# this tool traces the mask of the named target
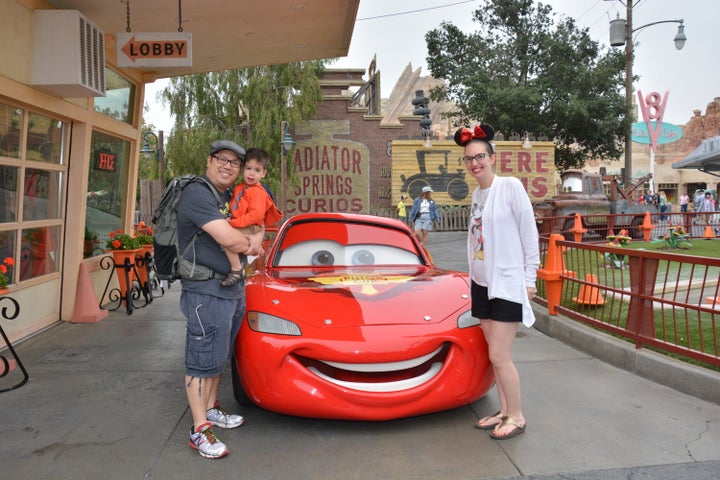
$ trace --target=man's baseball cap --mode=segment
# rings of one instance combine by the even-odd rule
[[[220,151],[224,150],[228,150],[233,152],[238,156],[240,160],[244,160],[246,152],[242,147],[231,141],[227,140],[219,140],[211,143],[211,150],[210,155],[213,155]]]
[[[405,199],[408,197],[405,195],[401,195],[400,199]]]
[[[424,186],[422,189],[422,193],[424,193],[433,192],[432,188],[429,186]]]

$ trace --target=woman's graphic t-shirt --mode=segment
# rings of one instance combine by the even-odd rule
[[[482,263],[484,259],[483,230],[483,226],[482,217],[484,208],[491,188],[483,189],[478,188],[473,192],[472,203],[469,221],[469,238],[468,236],[470,255],[470,271],[473,278],[481,285],[486,285]],[[481,264],[472,265],[477,262]]]

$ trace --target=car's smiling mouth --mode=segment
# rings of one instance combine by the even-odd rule
[[[417,358],[397,362],[361,364],[357,363],[345,363],[315,360],[304,357],[297,357],[300,362],[310,371],[319,377],[336,385],[355,390],[367,392],[394,392],[411,389],[425,383],[437,375],[441,370],[450,348],[449,343],[445,343],[435,351]]]

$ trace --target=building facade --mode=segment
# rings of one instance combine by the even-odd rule
[[[277,14],[276,6],[252,0],[217,0],[211,7],[202,2],[187,2],[179,12],[181,1],[131,2],[112,0],[1,0],[0,5],[0,123],[0,261],[10,258],[8,292],[0,293],[0,297],[15,300],[21,308],[13,320],[0,318],[3,330],[13,343],[60,321],[96,321],[108,314],[98,306],[108,281],[116,282],[112,271],[102,269],[101,254],[111,231],[132,232],[136,211],[139,149],[143,145],[142,118],[145,84],[160,78],[261,65],[347,55],[359,1],[318,0],[293,11],[291,16]],[[192,57],[156,51],[153,42],[178,34],[192,48]],[[266,31],[283,31],[283,35],[255,35],[258,24]],[[126,60],[121,57],[138,54],[146,58]],[[134,37],[130,32],[151,32]],[[118,40],[130,36],[126,44]]]

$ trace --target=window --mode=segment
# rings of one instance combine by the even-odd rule
[[[59,271],[59,245],[64,219],[64,197],[67,169],[68,124],[64,121],[0,102],[0,258],[11,257],[17,261],[10,275],[10,284]]]
[[[96,242],[94,246],[86,246],[85,257],[103,254],[102,247],[109,237],[109,233],[120,228],[122,224],[122,217],[125,210],[126,197],[125,195],[128,178],[128,170],[130,154],[130,142],[99,132],[93,132],[91,142],[90,172],[88,181],[86,218],[85,227],[85,238]]]
[[[677,204],[679,196],[678,191],[678,184],[674,183],[657,183],[657,192],[664,191],[667,198],[670,203]]]
[[[94,109],[98,112],[126,123],[131,123],[133,116],[133,108],[135,100],[136,90],[136,86],[114,71],[106,67],[105,69],[106,89],[106,97],[95,97],[94,102]]]

